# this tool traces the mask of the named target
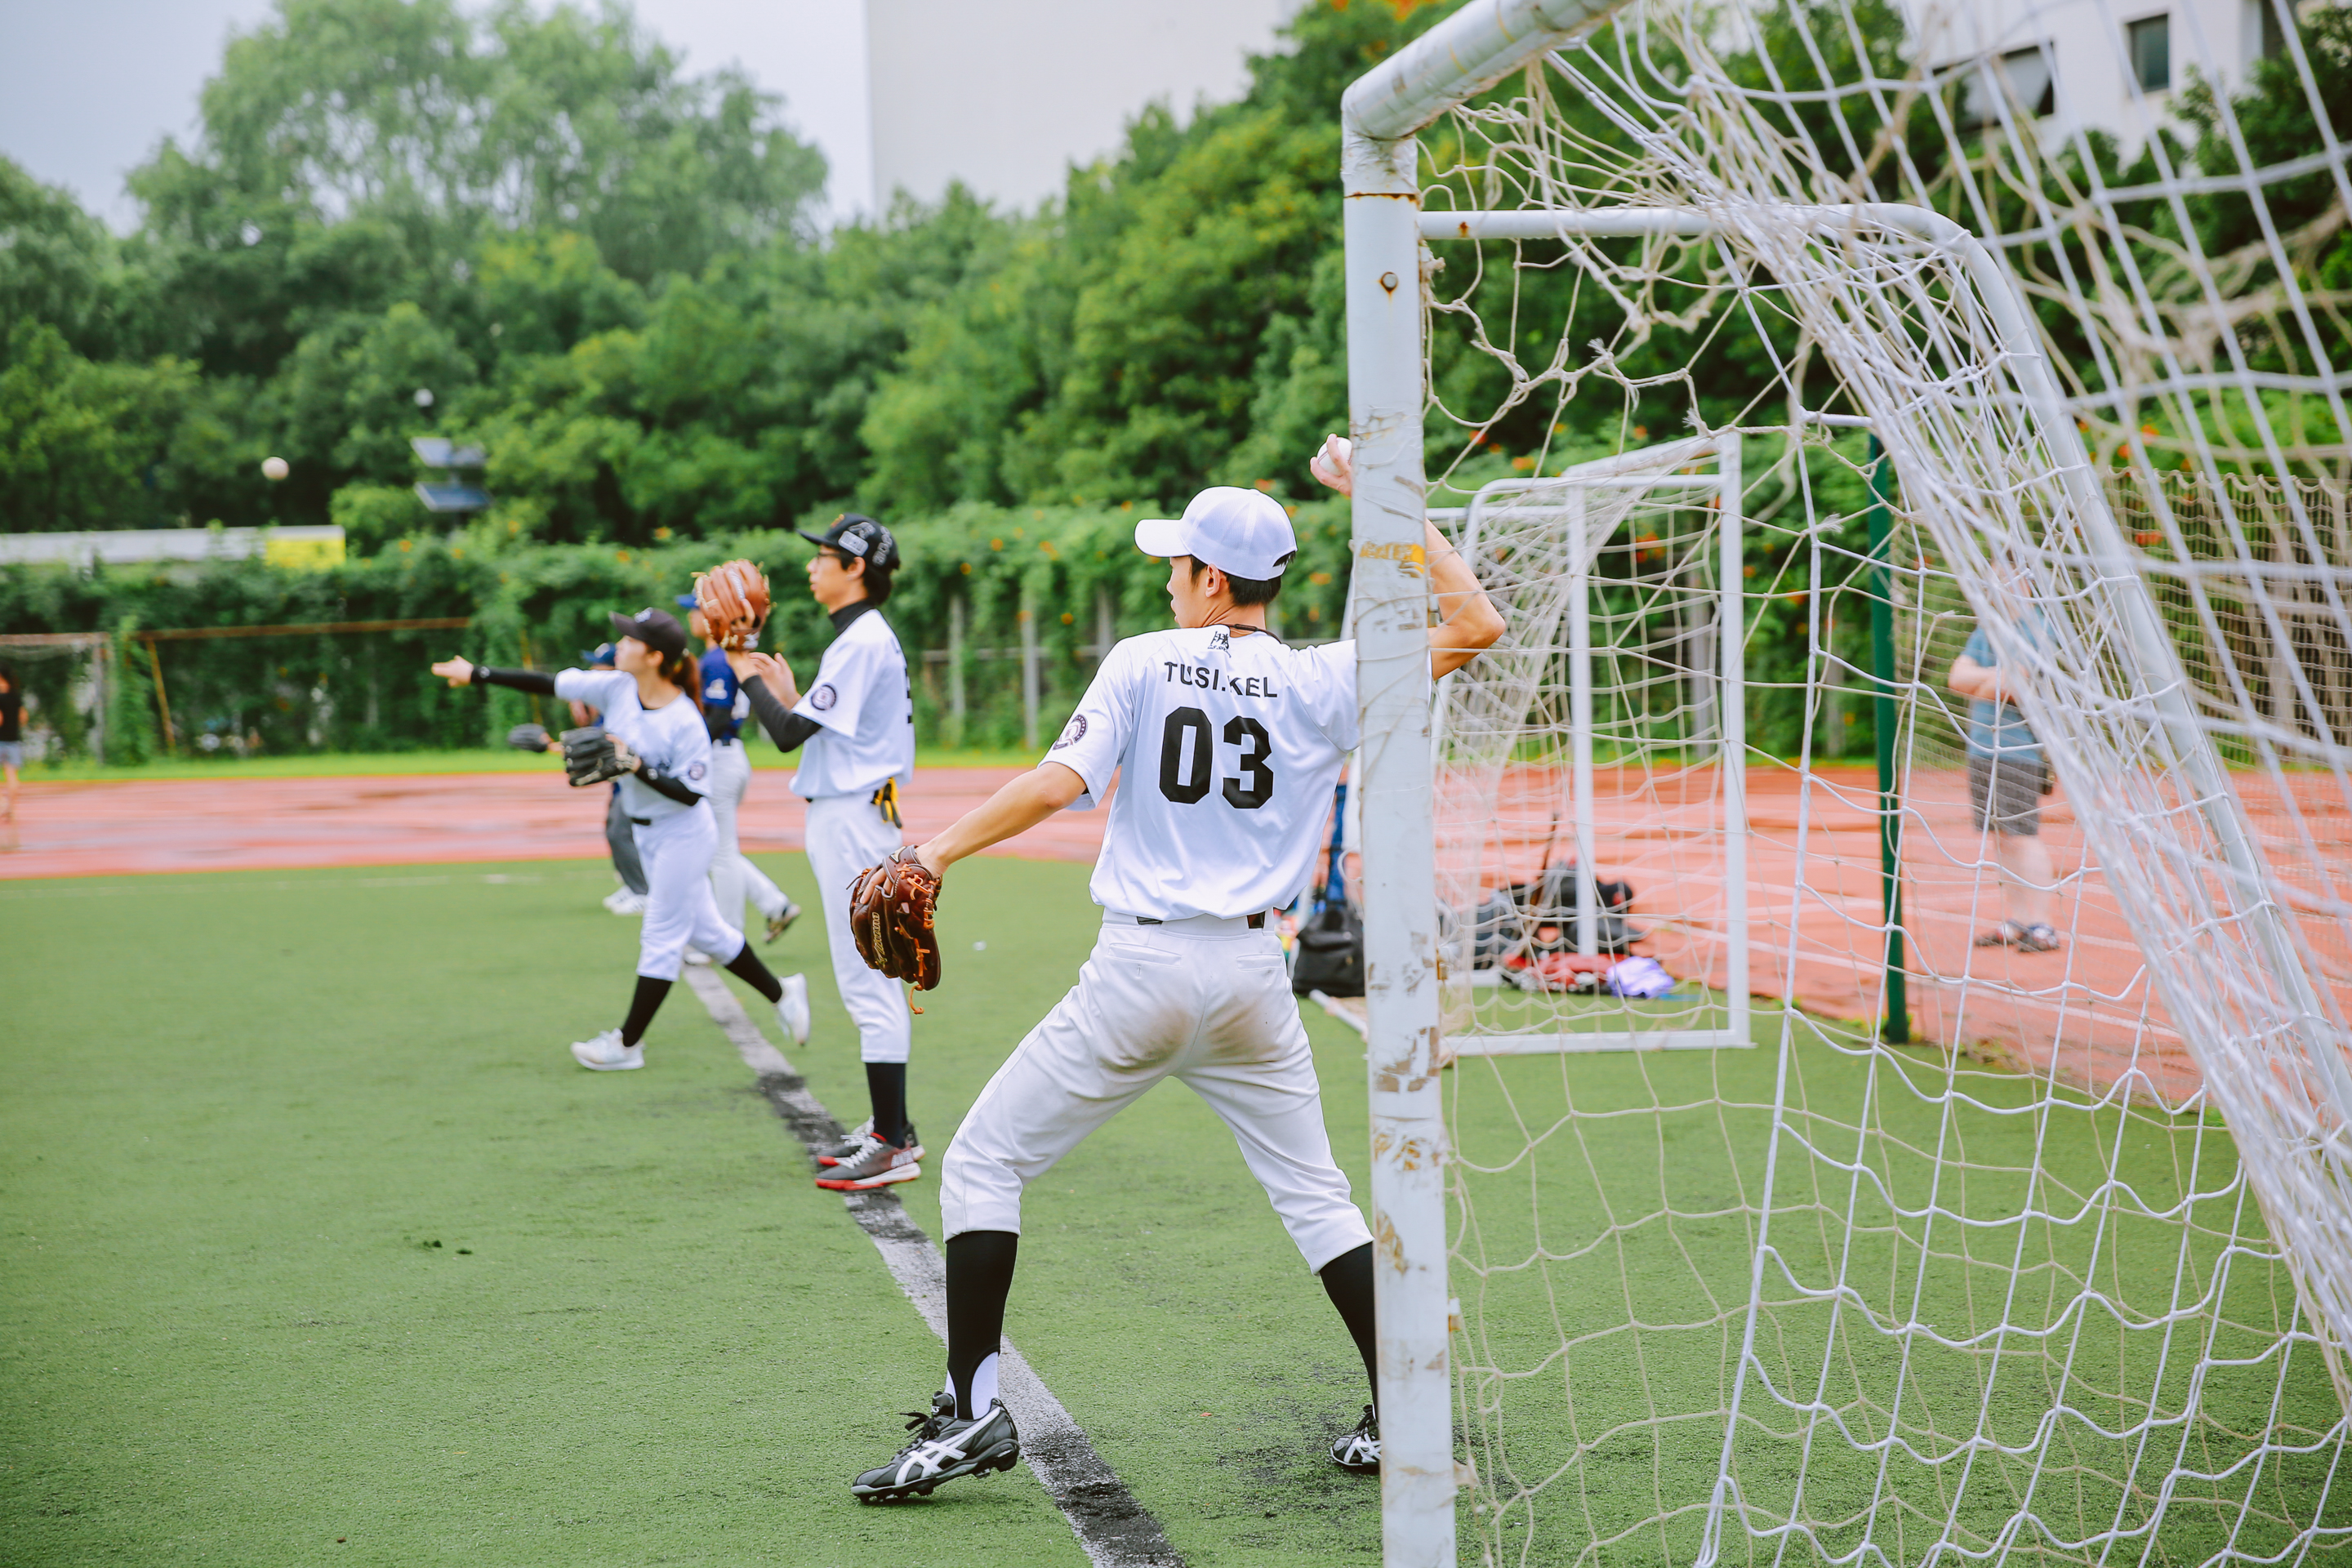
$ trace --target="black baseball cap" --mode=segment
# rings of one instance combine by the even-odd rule
[[[647,647],[666,655],[676,656],[686,651],[688,639],[685,629],[674,616],[659,608],[648,606],[631,615],[615,612],[610,614],[610,622],[617,636],[635,637]]]
[[[894,537],[882,523],[863,514],[843,513],[822,536],[798,530],[799,536],[820,547],[834,550],[848,557],[865,562],[871,568],[888,572],[899,564],[899,552]]]

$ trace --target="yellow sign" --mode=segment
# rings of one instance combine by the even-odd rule
[[[1425,564],[1425,549],[1422,543],[1393,542],[1363,546],[1359,552],[1359,560],[1391,560],[1403,563],[1408,573],[1414,574]]]
[[[262,556],[268,565],[291,569],[321,569],[341,563],[345,559],[345,542],[341,536],[320,538],[287,538],[273,536],[265,541]]]

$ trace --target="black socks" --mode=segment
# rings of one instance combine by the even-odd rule
[[[636,987],[628,1013],[621,1027],[622,1044],[632,1047],[639,1043],[672,986],[671,981],[639,974],[636,978]]]
[[[864,1063],[868,1084],[875,1131],[897,1147],[906,1147],[910,1130],[907,1111],[907,1063]]]
[[[634,1047],[640,1042],[674,982],[639,974],[628,1015],[621,1026],[622,1044]],[[752,952],[747,941],[740,952],[725,965],[729,970],[764,996],[772,1005],[783,994],[781,984]],[[901,1102],[903,1106],[903,1070],[901,1067]]]
[[[728,970],[761,994],[772,1005],[779,1001],[783,994],[781,983],[752,951],[747,940],[740,951],[725,965]]]
[[[1369,1242],[1328,1262],[1318,1274],[1328,1295],[1356,1342],[1371,1388],[1373,1404],[1377,1405],[1377,1349],[1372,1247]]]
[[[984,1410],[974,1407],[976,1373],[998,1352],[1003,1335],[1003,1318],[1017,1255],[1018,1234],[1001,1231],[968,1231],[950,1238],[946,1247],[949,1377],[962,1419],[976,1419]],[[1370,1285],[1370,1246],[1363,1249],[1367,1303]]]

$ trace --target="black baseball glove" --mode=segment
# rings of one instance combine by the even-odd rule
[[[599,725],[566,731],[561,738],[568,782],[574,787],[584,787],[611,780],[634,771],[635,758],[621,742]]]
[[[544,726],[536,722],[524,722],[511,729],[507,737],[507,743],[513,748],[529,752],[543,752],[548,750],[551,737]]]

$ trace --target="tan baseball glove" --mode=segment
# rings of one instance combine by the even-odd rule
[[[740,652],[754,647],[771,612],[772,599],[768,580],[752,562],[739,559],[724,563],[709,573],[696,574],[696,600],[710,636],[723,648]]]
[[[853,879],[851,921],[858,952],[869,967],[923,991],[936,987],[941,975],[941,958],[933,926],[941,879],[921,863],[914,847],[903,847]]]

